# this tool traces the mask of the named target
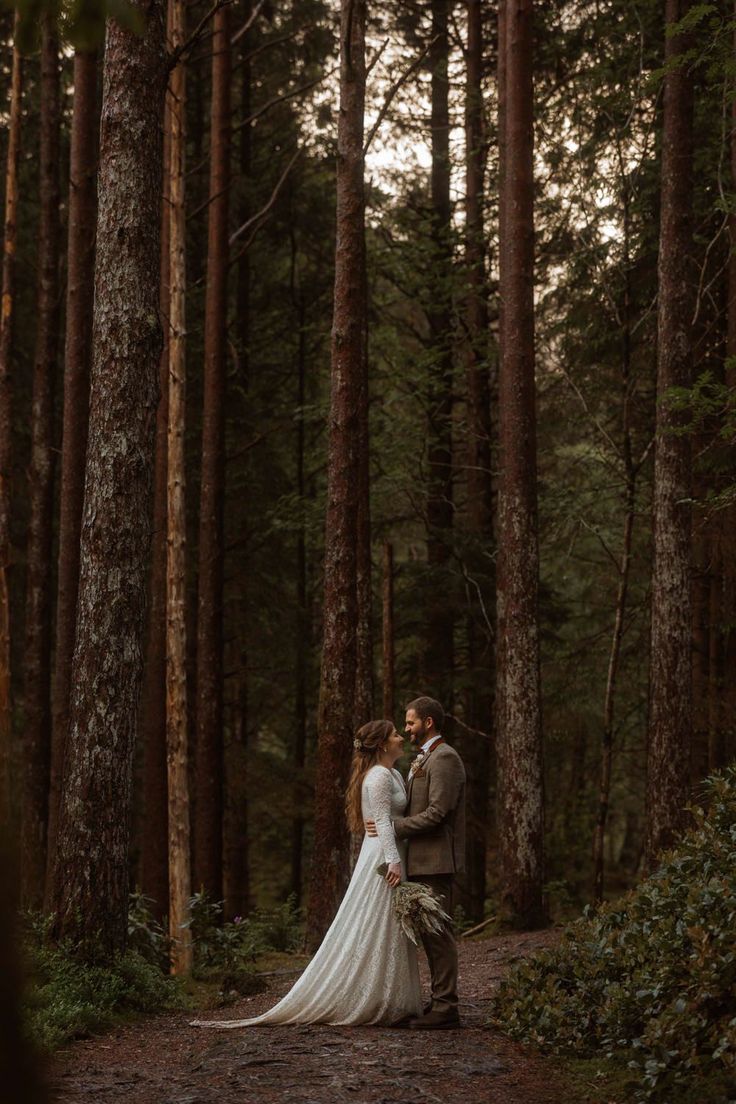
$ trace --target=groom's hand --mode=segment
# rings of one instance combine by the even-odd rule
[[[370,820],[365,822],[365,826],[366,834],[371,837],[376,837],[378,834],[375,822],[376,821]]]

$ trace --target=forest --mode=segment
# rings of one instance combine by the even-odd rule
[[[577,935],[504,981],[492,1015],[515,1037],[546,1046],[639,1047],[642,1099],[687,1100],[697,1071],[723,1102],[736,1085],[736,960],[726,949],[736,878],[724,850],[736,831],[736,250],[736,14],[730,4],[671,0],[412,0],[380,5],[354,0],[27,0],[0,13],[0,163],[3,239],[0,326],[0,815],[6,926],[50,963],[66,958],[103,972],[148,945],[161,976],[196,977],[206,959],[247,959],[236,930],[244,919],[255,948],[315,950],[346,888],[354,850],[343,808],[356,728],[382,716],[403,732],[405,703],[427,693],[446,707],[446,736],[467,767],[467,852],[454,903],[457,931],[532,932],[574,921]],[[657,1004],[591,1023],[573,1009],[540,1027],[528,998],[579,965],[581,1001],[590,1001],[598,947],[624,947],[629,923],[646,939],[646,906],[685,915],[698,893],[716,895],[689,923],[699,953],[663,935]],[[673,961],[704,961],[717,946],[720,1002]],[[640,959],[620,961],[615,982],[643,992]],[[674,1019],[649,1038],[669,998]]]

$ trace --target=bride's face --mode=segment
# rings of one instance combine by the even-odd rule
[[[385,753],[389,759],[393,762],[397,761],[403,753],[404,745],[404,739],[395,729],[387,739],[385,746]]]

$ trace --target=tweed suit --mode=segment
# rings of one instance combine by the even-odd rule
[[[438,895],[447,911],[451,912],[454,874],[465,869],[465,798],[466,774],[461,758],[453,748],[441,740],[434,744],[408,783],[408,802],[406,815],[392,821],[396,838],[408,840],[407,873],[409,880],[424,883]],[[451,927],[438,934],[424,935],[423,942],[429,962],[432,980],[432,1010],[444,1012],[457,1009],[457,950],[453,931]]]

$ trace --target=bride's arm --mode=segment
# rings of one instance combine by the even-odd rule
[[[367,795],[384,857],[384,861],[390,865],[401,863],[391,819],[391,803],[393,784],[391,773],[387,769],[376,768],[371,771],[366,780]]]

